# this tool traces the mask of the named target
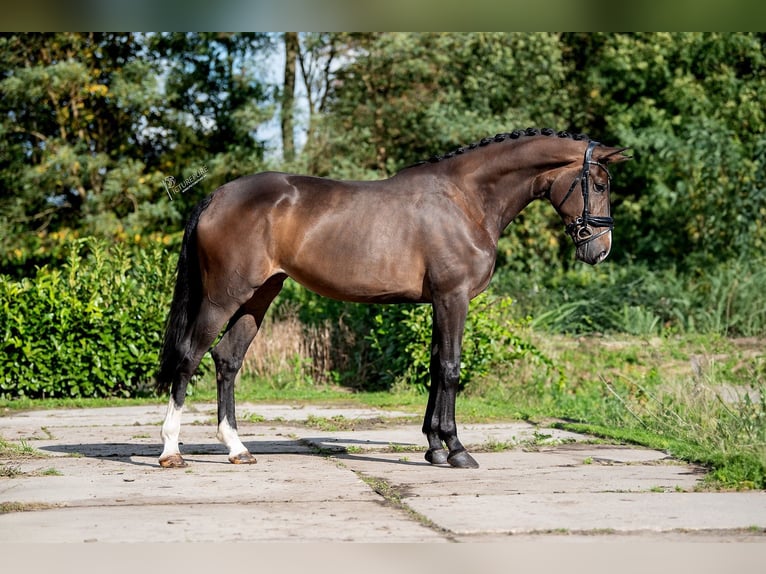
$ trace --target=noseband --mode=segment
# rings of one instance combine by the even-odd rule
[[[607,194],[611,178],[608,168],[600,163],[591,159],[593,150],[600,142],[590,141],[587,147],[581,172],[573,181],[568,191],[557,207],[558,211],[571,195],[580,181],[583,200],[583,214],[565,227],[566,231],[572,238],[577,248],[611,231],[614,226],[614,219],[609,216],[594,216],[590,214],[589,205],[590,165],[601,167],[607,174]],[[590,228],[607,228],[593,235]],[[588,231],[588,235],[583,234]]]

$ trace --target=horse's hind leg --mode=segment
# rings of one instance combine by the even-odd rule
[[[231,320],[224,335],[212,352],[216,368],[218,399],[218,427],[217,438],[229,448],[229,461],[236,464],[254,464],[256,460],[240,440],[237,430],[234,389],[236,378],[248,348],[259,329],[269,306],[281,289],[284,277],[278,276],[272,278],[256,291],[252,298],[240,308]]]
[[[203,356],[209,349],[228,318],[232,315],[233,311],[214,305],[207,300],[203,300],[200,310],[182,347],[178,349],[179,355],[183,357],[173,377],[167,413],[161,431],[164,447],[159,459],[160,465],[165,468],[174,468],[187,466],[179,451],[179,439],[181,420],[181,415],[185,399],[188,383],[198,366]]]
[[[218,425],[217,438],[229,448],[229,461],[233,463],[240,463],[251,464],[256,462],[256,458],[251,455],[238,436],[235,412],[234,385],[246,351],[257,332],[258,326],[253,316],[240,311],[231,320],[226,332],[214,349],[212,353],[216,368],[216,372],[218,403]]]

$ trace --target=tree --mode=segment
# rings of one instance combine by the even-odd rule
[[[293,32],[284,33],[285,57],[284,80],[283,86],[281,116],[281,125],[283,157],[286,162],[292,162],[295,158],[294,126],[293,121],[295,92],[296,64],[299,54],[299,46],[297,33]]]
[[[3,247],[14,251],[29,241],[36,242],[39,233],[64,228],[82,228],[88,232],[115,231],[115,226],[107,223],[136,212],[155,195],[146,163],[156,157],[153,138],[145,136],[157,124],[159,99],[153,66],[141,57],[142,42],[135,34],[3,34],[0,38],[3,65],[0,77],[0,147],[0,186],[6,199],[0,207],[0,217],[11,232],[3,238]]]
[[[633,147],[636,160],[618,174],[618,187],[624,191],[617,209],[617,245],[625,245],[624,254],[658,263],[702,268],[732,257],[759,255],[766,244],[764,176],[766,165],[766,60],[763,35],[745,33],[654,33],[602,35],[590,41],[582,59],[591,65],[578,78],[589,96],[591,113],[602,122],[604,135],[616,142]]]
[[[191,204],[226,181],[264,169],[267,144],[261,128],[281,105],[282,146],[286,163],[316,175],[372,179],[391,175],[404,166],[498,132],[534,126],[585,132],[607,144],[631,145],[636,159],[615,174],[615,258],[648,260],[668,265],[697,266],[732,257],[759,255],[766,246],[766,60],[763,33],[570,33],[325,33],[281,34],[175,33],[171,34],[57,33],[53,34],[0,34],[0,224],[6,232],[0,238],[0,265],[37,249],[57,233],[93,234],[121,238],[147,232],[179,230]],[[548,265],[567,259],[568,244],[553,211],[535,203],[521,214],[499,246],[501,264]],[[169,200],[162,182],[167,176],[182,180],[203,167],[208,176],[188,192]],[[269,83],[263,73],[278,45],[286,51],[285,77]]]
[[[227,33],[174,33],[150,37],[149,44],[153,59],[159,61],[166,78],[165,131],[171,143],[162,162],[165,173],[177,177],[204,166],[208,168],[209,175],[203,186],[190,195],[178,198],[185,207],[227,181],[263,168],[265,142],[259,138],[258,129],[274,115],[274,89],[262,80],[259,65],[273,52],[274,40],[271,35],[260,33],[231,34]]]
[[[262,34],[170,34],[164,35],[59,33],[55,34],[2,34],[0,40],[0,189],[5,200],[0,205],[0,223],[10,232],[0,237],[0,249],[4,262],[26,260],[28,267],[46,258],[44,244],[60,233],[93,234],[121,239],[152,231],[171,232],[181,227],[189,205],[221,183],[262,168],[264,146],[256,131],[273,114],[271,88],[259,79],[258,62],[271,51],[272,37]],[[169,200],[163,182],[168,175],[180,180],[203,167],[209,177],[191,192]],[[29,258],[31,251],[39,252],[39,258]]]
[[[336,72],[326,107],[331,123],[326,129],[333,142],[333,156],[349,157],[348,163],[359,163],[361,170],[374,170],[380,173],[390,173],[410,163],[484,136],[521,127],[553,125],[565,130],[568,105],[563,83],[565,78],[557,36],[553,34],[500,34],[496,33],[446,34],[425,33],[415,34],[386,33],[361,35],[354,38],[353,59]]]

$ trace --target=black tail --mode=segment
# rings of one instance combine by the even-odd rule
[[[166,322],[164,339],[160,357],[160,365],[156,380],[156,390],[162,394],[170,389],[173,379],[185,353],[184,343],[190,323],[196,315],[200,306],[202,294],[202,284],[197,249],[196,229],[201,215],[212,199],[213,193],[197,204],[188,221],[185,230],[177,266],[176,284],[170,310]]]

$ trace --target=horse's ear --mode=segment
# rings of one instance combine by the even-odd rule
[[[597,153],[596,161],[603,164],[612,163],[616,163],[632,159],[632,156],[622,153],[631,148],[626,147],[620,148],[605,147],[600,148],[601,153]]]

